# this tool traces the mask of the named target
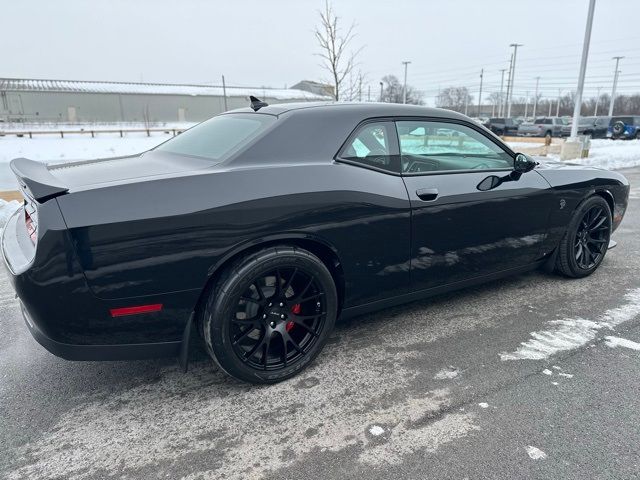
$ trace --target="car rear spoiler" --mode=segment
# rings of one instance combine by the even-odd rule
[[[60,182],[60,180],[51,174],[46,164],[24,158],[18,158],[10,161],[10,167],[16,176],[21,188],[35,200],[42,203],[50,199],[67,193],[69,189]]]

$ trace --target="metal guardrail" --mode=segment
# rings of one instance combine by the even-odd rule
[[[90,134],[92,138],[101,133],[119,133],[120,137],[122,137],[127,133],[145,133],[150,137],[152,132],[161,132],[169,134],[170,133],[175,136],[183,132],[186,129],[172,128],[158,128],[126,129],[91,129],[69,130],[38,130],[26,131],[0,130],[0,137],[7,136],[12,136],[23,137],[27,136],[32,139],[34,135],[60,135],[60,137],[64,139],[64,135]]]

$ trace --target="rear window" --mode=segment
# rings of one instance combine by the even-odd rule
[[[156,150],[184,155],[207,158],[212,160],[221,161],[228,157],[255,138],[271,124],[276,120],[275,116],[258,114],[228,114],[214,117],[194,127],[158,146]]]
[[[536,118],[534,122],[534,124],[544,124],[544,120],[546,119],[543,118]]]

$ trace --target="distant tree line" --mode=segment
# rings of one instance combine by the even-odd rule
[[[466,87],[450,87],[441,90],[436,99],[436,106],[464,113],[466,111],[469,116],[478,116],[478,106],[474,101],[474,96],[470,94]],[[543,97],[539,94],[536,110],[536,116],[543,116],[552,115],[569,116],[573,115],[575,103],[575,92],[568,92],[558,98]],[[614,115],[621,115],[640,114],[640,93],[629,95],[616,95],[614,110]],[[598,97],[583,99],[581,110],[581,116],[593,116],[596,109],[597,102],[597,115],[607,115],[611,98],[609,94],[603,94]],[[512,101],[511,116],[533,116],[534,96],[528,100],[524,97],[514,97]],[[480,109],[481,115],[490,116],[497,116],[499,111],[500,93],[493,92],[488,94]]]

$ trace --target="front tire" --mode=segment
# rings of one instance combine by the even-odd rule
[[[610,208],[607,202],[601,196],[593,196],[584,201],[577,209],[559,246],[556,269],[565,276],[573,278],[580,278],[592,274],[602,262],[607,252],[611,234],[612,218]]]
[[[202,319],[205,344],[210,355],[223,370],[234,378],[251,383],[274,383],[292,377],[309,365],[322,349],[335,324],[337,312],[337,295],[333,278],[325,265],[316,256],[300,248],[288,246],[277,246],[257,252],[236,262],[222,274],[211,291],[204,310]]]

